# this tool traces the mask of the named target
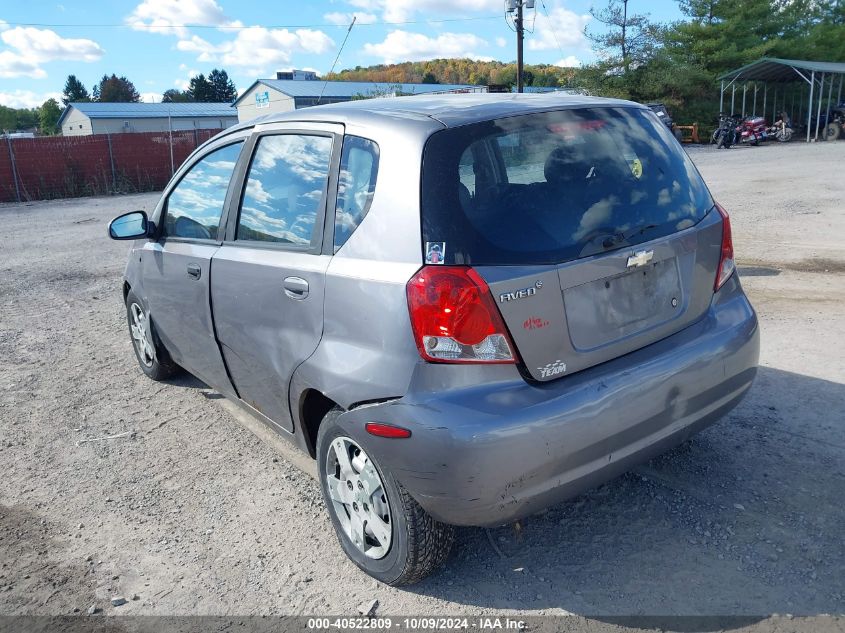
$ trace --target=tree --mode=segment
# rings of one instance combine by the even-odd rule
[[[181,91],[177,89],[167,89],[162,96],[162,103],[180,103],[193,101],[188,91]]]
[[[600,48],[607,58],[605,62],[606,66],[621,68],[623,73],[628,73],[632,65],[638,65],[647,61],[656,46],[658,37],[658,29],[650,23],[647,14],[628,14],[628,0],[608,0],[607,6],[599,11],[591,7],[590,12],[594,19],[608,27],[606,31],[592,34],[585,27],[585,35]]]
[[[0,105],[0,130],[5,131],[27,130],[37,127],[38,114],[38,110],[25,108],[17,109]]]
[[[85,102],[90,101],[90,96],[84,85],[75,75],[71,74],[67,78],[64,88],[62,100],[63,104],[66,106],[71,102]]]
[[[422,84],[437,84],[438,82],[435,76],[432,72],[426,72],[422,79]]]
[[[101,102],[126,102],[135,103],[140,101],[140,96],[133,83],[124,76],[118,77],[114,74],[110,76],[104,75],[98,84],[94,86],[93,95],[95,100]]]
[[[39,110],[39,127],[42,134],[53,135],[58,132],[57,123],[61,115],[62,111],[58,103],[54,98],[50,98],[42,104]]]
[[[238,94],[233,81],[229,77],[226,71],[222,69],[213,69],[208,77],[211,88],[211,102],[232,103],[237,99]]]
[[[192,101],[201,102],[208,102],[212,101],[213,93],[213,89],[211,84],[206,78],[203,73],[191,78],[189,82],[189,87],[187,92]]]

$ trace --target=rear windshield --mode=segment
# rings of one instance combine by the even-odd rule
[[[693,226],[712,208],[714,202],[694,166],[672,135],[652,112],[633,107],[571,109],[512,117],[443,130],[431,136],[425,147],[422,172],[422,219],[424,256],[428,263],[493,265],[558,263],[647,241]]]

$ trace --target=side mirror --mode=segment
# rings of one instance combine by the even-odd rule
[[[147,237],[149,228],[149,222],[145,211],[134,211],[115,217],[109,224],[109,238],[116,240],[132,240]]]

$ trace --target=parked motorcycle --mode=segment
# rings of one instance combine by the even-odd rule
[[[787,125],[777,125],[768,129],[769,138],[775,138],[779,142],[786,142],[790,141],[794,133],[793,129]]]
[[[732,145],[737,142],[737,133],[739,121],[736,117],[722,113],[719,118],[719,127],[714,131],[711,139],[711,143],[716,144],[718,149],[724,148],[728,149]]]
[[[768,130],[765,118],[757,116],[750,116],[742,120],[737,128],[737,132],[739,135],[740,143],[749,143],[756,146],[762,141],[765,141],[768,135]]]

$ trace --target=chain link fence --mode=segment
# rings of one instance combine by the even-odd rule
[[[219,128],[185,131],[58,137],[16,138],[0,138],[0,202],[17,202],[86,196],[155,191],[164,188],[175,170],[195,148],[221,131]]]

